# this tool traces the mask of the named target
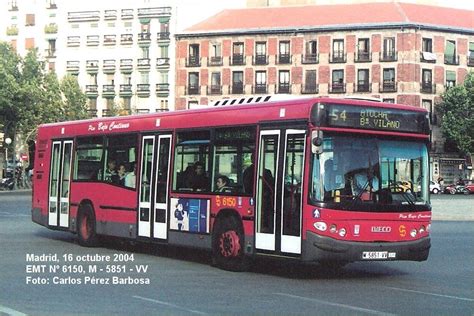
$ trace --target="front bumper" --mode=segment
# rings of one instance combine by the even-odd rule
[[[342,241],[331,238],[318,235],[312,232],[308,232],[305,240],[303,243],[303,252],[302,257],[303,261],[317,261],[321,262],[334,261],[354,262],[355,261],[381,261],[396,260],[423,261],[427,260],[431,244],[430,237],[425,237],[414,241],[402,242],[364,242]],[[390,254],[387,258],[381,259],[363,259],[363,252],[387,252]]]

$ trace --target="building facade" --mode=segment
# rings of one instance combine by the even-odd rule
[[[356,95],[379,98],[387,102],[393,102],[423,107],[430,111],[433,128],[432,167],[432,180],[443,176],[448,182],[460,176],[465,177],[471,176],[464,157],[459,157],[441,137],[435,105],[440,101],[439,95],[451,86],[462,83],[468,71],[474,70],[474,22],[470,11],[418,5],[405,5],[394,3],[377,4],[228,10],[189,29],[185,33],[177,35],[176,56],[176,109],[182,109],[204,104],[210,104],[215,100],[250,95],[279,94],[327,96],[339,97]],[[431,20],[454,13],[458,20],[449,25],[431,24]],[[383,17],[367,15],[370,11],[377,12]],[[417,21],[421,17],[428,22]]]

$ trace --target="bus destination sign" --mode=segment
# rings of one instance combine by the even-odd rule
[[[341,127],[395,131],[403,132],[426,133],[428,129],[428,121],[425,112],[406,111],[397,109],[353,106],[336,104],[329,104],[327,107],[327,115],[326,120],[328,126],[337,127]]]

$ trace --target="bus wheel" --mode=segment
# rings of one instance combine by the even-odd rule
[[[98,238],[96,232],[96,226],[95,215],[92,206],[87,204],[80,208],[77,221],[78,225],[77,232],[78,230],[78,240],[80,245],[88,247],[93,247],[97,245]]]
[[[216,223],[213,232],[212,250],[213,260],[213,264],[222,269],[232,271],[244,271],[248,269],[248,260],[244,253],[244,237],[243,230],[235,217],[228,217],[224,218],[220,218]]]

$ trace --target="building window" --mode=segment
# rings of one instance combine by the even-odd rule
[[[346,57],[344,47],[344,40],[342,39],[338,39],[333,41],[333,44],[332,55],[330,59],[330,62],[335,63],[342,63],[346,61]]]
[[[452,65],[458,65],[459,63],[459,57],[456,53],[456,42],[451,40],[447,40],[446,43],[444,55],[444,60],[445,64]]]
[[[453,87],[456,85],[456,72],[454,71],[447,70],[446,73],[446,86],[445,84],[446,89]]]
[[[433,52],[432,47],[432,39],[428,38],[423,38],[422,41],[422,51],[424,52],[428,52],[432,53]]]
[[[430,93],[434,93],[434,89],[432,81],[432,70],[430,69],[424,69],[423,68],[422,73],[421,92]]]
[[[34,49],[35,47],[35,38],[26,38],[25,41],[25,49],[30,50]]]
[[[222,53],[222,47],[220,43],[212,43],[211,45],[211,49],[210,53],[211,55],[209,60],[208,61],[208,66],[220,66],[223,64]]]
[[[469,46],[468,59],[468,63],[467,61],[468,66],[474,66],[474,42],[469,42]]]
[[[395,78],[395,69],[393,68],[386,68],[384,69],[383,70],[383,78],[382,91],[385,92],[393,92],[397,91],[396,83]]]
[[[316,70],[306,70],[305,73],[305,80],[302,92],[302,94],[314,94],[318,93],[318,89],[316,81],[317,77]]]
[[[433,106],[433,102],[430,100],[424,100],[426,99],[422,100],[422,107],[429,111],[430,119],[431,124],[436,125],[437,125],[437,118],[434,107]]]
[[[358,78],[357,79],[357,92],[371,92],[371,87],[369,81],[369,70],[367,69],[359,69],[357,73]]]
[[[234,94],[240,94],[244,93],[243,78],[243,72],[241,71],[234,71],[232,74],[232,84],[231,93]]]
[[[257,42],[256,44],[255,51],[256,51],[255,55],[254,64],[257,65],[266,65],[267,63],[267,57],[266,46],[266,42]]]
[[[314,64],[318,63],[318,59],[317,42],[316,40],[311,40],[305,43],[305,54],[302,59],[302,63],[305,64]]]
[[[259,94],[266,94],[267,92],[267,76],[266,71],[256,71],[255,79],[256,77],[254,93]]]
[[[244,53],[244,44],[240,42],[236,43],[233,43],[232,52],[232,65],[243,65],[245,64]]]
[[[383,51],[380,60],[383,61],[396,61],[397,57],[395,49],[395,38],[393,37],[387,37],[389,38],[384,38],[383,43]]]
[[[288,41],[280,41],[279,44],[279,50],[278,63],[281,64],[290,64],[291,62],[290,46],[290,42]]]
[[[189,47],[189,52],[187,66],[190,67],[196,66],[200,66],[200,48],[199,44],[190,44]]]
[[[189,95],[200,94],[199,83],[199,73],[195,72],[190,72],[188,75],[188,93]]]
[[[290,72],[286,70],[281,70],[283,71],[279,71],[278,91],[276,92],[279,93],[291,93],[290,84]]]
[[[393,103],[391,104],[395,103],[395,99],[393,98],[384,98],[383,97],[382,102],[389,103]]]
[[[357,49],[357,55],[355,59],[356,61],[361,62],[366,62],[371,61],[370,44],[370,40],[367,38],[363,38],[358,40]]]
[[[34,26],[35,24],[35,14],[26,14],[26,17],[25,26]]]
[[[339,69],[337,70],[333,70],[332,73],[332,81],[331,88],[329,92],[334,93],[345,93],[346,89],[344,81],[344,70]]]
[[[211,83],[210,90],[209,94],[214,95],[218,95],[222,94],[221,79],[221,73],[219,72],[212,72],[211,75]]]

